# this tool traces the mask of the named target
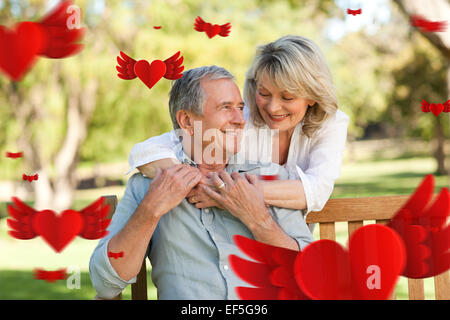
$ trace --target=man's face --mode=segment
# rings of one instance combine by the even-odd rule
[[[213,80],[203,79],[201,84],[206,100],[204,106],[204,112],[202,116],[193,115],[192,120],[201,122],[202,132],[199,132],[199,122],[196,127],[194,124],[194,144],[198,145],[198,135],[201,134],[202,140],[202,148],[203,162],[209,164],[221,162],[225,164],[229,157],[239,151],[242,133],[245,123],[243,112],[244,103],[239,89],[232,79],[223,79]]]

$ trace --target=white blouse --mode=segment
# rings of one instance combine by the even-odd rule
[[[310,212],[322,210],[332,193],[335,180],[339,177],[346,141],[349,118],[342,110],[337,110],[336,114],[321,125],[323,126],[309,138],[301,132],[303,121],[296,126],[291,138],[287,161],[285,166],[288,171],[290,180],[301,180],[306,197],[307,209],[302,211],[305,215]],[[246,122],[240,151],[229,162],[253,161],[264,163],[272,162],[272,138],[275,132],[266,125],[262,127],[255,127],[249,117],[249,110],[244,107],[244,115]],[[147,163],[166,158],[172,158],[177,159],[176,154],[177,146],[180,147],[180,142],[173,129],[172,131],[158,136],[153,137],[134,145],[129,156],[130,169],[127,174],[137,167]]]

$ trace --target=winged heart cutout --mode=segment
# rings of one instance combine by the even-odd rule
[[[212,25],[211,23],[206,23],[201,17],[197,16],[197,17],[194,24],[194,29],[199,32],[205,32],[208,37],[210,39],[217,35],[219,35],[223,37],[227,37],[229,35],[231,27],[230,23],[228,23],[221,25],[216,24]]]
[[[84,36],[85,28],[73,29],[68,29],[67,22],[69,15],[67,8],[73,4],[72,0],[63,1],[53,10],[37,22],[20,22],[10,29],[0,25],[0,69],[14,81],[20,81],[25,74],[29,71],[39,56],[42,57],[58,59],[68,57],[77,53],[83,49],[83,45],[77,42]]]
[[[424,98],[422,101],[421,110],[426,113],[431,112],[437,117],[441,112],[445,112],[446,113],[450,112],[450,100],[447,101],[443,103],[436,103],[438,104],[432,103],[428,103]]]
[[[5,156],[12,159],[15,159],[23,157],[23,152],[11,153],[13,152],[7,152],[6,151]]]
[[[21,22],[14,29],[10,30],[0,25],[0,69],[4,71],[12,80],[19,81],[23,76],[32,66],[36,61],[37,55],[42,49],[44,41],[44,36],[41,29],[35,23],[29,22]]]
[[[450,212],[450,194],[447,188],[442,188],[438,195],[433,199],[434,179],[433,175],[427,175],[403,207],[398,210],[387,226],[396,231],[401,237],[405,245],[407,253],[407,261],[406,266],[403,272],[404,276],[410,278],[426,278],[435,276],[450,269],[450,225],[446,225]]]
[[[427,19],[420,15],[412,15],[410,19],[410,24],[415,27],[419,28],[422,32],[445,32],[447,28],[447,21],[431,21]]]
[[[439,194],[432,200],[434,185],[434,176],[427,175],[408,200],[393,216],[390,223],[386,226],[374,224],[358,228],[350,237],[347,250],[333,240],[321,240],[313,242],[300,252],[268,245],[236,234],[234,240],[239,248],[256,262],[249,261],[233,255],[228,258],[235,273],[244,280],[255,287],[237,287],[237,294],[242,299],[388,299],[400,275],[410,278],[425,278],[435,276],[450,269],[450,225],[446,225],[450,212],[450,195],[447,188],[442,188]]]
[[[33,274],[34,272],[34,278],[38,280],[44,280],[51,283],[56,281],[59,280],[63,280],[67,278],[67,276],[66,269],[61,269],[53,271],[43,270],[45,269],[35,268]]]
[[[33,182],[31,181],[35,180],[37,181],[39,177],[39,175],[37,174],[33,175],[29,175],[23,174],[23,180],[28,180],[26,181]]]
[[[7,232],[14,238],[24,240],[28,240],[40,236],[57,252],[61,252],[77,235],[83,238],[91,240],[104,237],[107,233],[106,229],[110,222],[110,219],[104,219],[109,211],[109,205],[104,205],[104,198],[102,197],[80,211],[70,210],[66,210],[57,216],[53,210],[36,211],[14,196],[12,199],[13,203],[7,207],[8,212],[12,219],[7,219],[7,225],[12,229]]]
[[[265,256],[272,256],[273,261],[264,259],[258,263],[251,262],[233,255],[230,256],[230,264],[237,275],[258,288],[251,288],[237,287],[237,294],[242,299],[254,299],[258,296],[275,297],[279,299],[318,299],[322,300],[361,299],[387,299],[390,295],[405,264],[405,248],[399,236],[390,228],[380,225],[368,225],[355,231],[349,241],[348,249],[343,248],[340,244],[330,240],[320,240],[312,243],[300,252],[294,251],[290,254],[277,251],[267,252]],[[246,249],[252,246],[251,242],[256,241],[240,236],[235,236],[235,241],[240,248],[252,258],[258,261],[253,252],[249,253]],[[379,283],[372,284],[374,276]],[[373,275],[373,270],[377,270],[377,274]],[[266,279],[265,284],[259,279]],[[266,248],[262,250],[271,251]]]
[[[163,61],[159,60],[154,60],[151,64],[145,60],[141,60],[137,61],[127,55],[122,50],[117,58],[118,66],[115,66],[118,72],[118,77],[125,80],[131,80],[137,77],[150,89],[163,77],[170,80],[175,80],[182,77],[182,71],[184,70],[184,66],[182,66],[183,60],[183,56],[180,57],[180,51],[179,51],[169,58]]]
[[[353,10],[351,9],[347,9],[347,14],[355,16],[359,14],[362,14],[362,9]]]

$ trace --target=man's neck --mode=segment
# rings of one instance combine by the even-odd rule
[[[213,162],[211,158],[206,161],[203,156],[203,148],[200,148],[197,150],[197,154],[194,150],[197,146],[192,139],[190,143],[186,143],[187,141],[183,141],[183,151],[187,157],[188,157],[196,163],[199,170],[201,171],[202,175],[206,176],[207,173],[212,172],[219,172],[226,168],[228,160],[226,156],[218,162],[214,161]],[[198,156],[202,160],[197,159]],[[198,152],[201,149],[201,152]]]
[[[226,168],[227,164],[208,164],[202,163],[204,164],[198,164],[197,167],[199,169],[203,176],[205,176],[210,172],[219,172]]]

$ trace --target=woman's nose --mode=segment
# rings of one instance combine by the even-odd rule
[[[279,101],[275,99],[271,99],[265,106],[266,111],[271,114],[276,114],[277,112],[278,111],[282,109]]]

